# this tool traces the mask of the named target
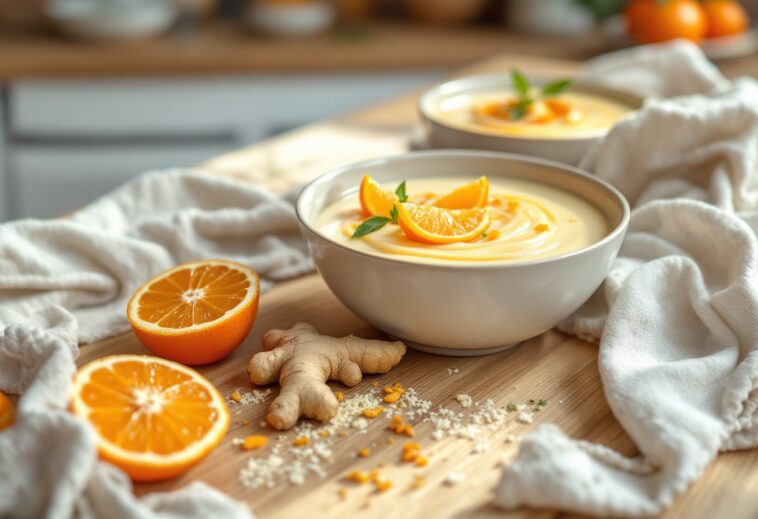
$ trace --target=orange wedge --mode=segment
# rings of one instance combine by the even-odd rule
[[[121,468],[135,481],[154,481],[175,476],[184,472],[204,458],[222,439],[229,427],[230,416],[223,398],[209,381],[195,371],[180,364],[155,357],[135,355],[115,355],[98,359],[82,367],[74,377],[71,408],[74,414],[88,421],[94,428],[101,457]]]
[[[0,393],[0,430],[4,429],[10,426],[14,423],[15,419],[15,412],[14,407],[11,401],[2,393]]]
[[[445,195],[438,198],[432,202],[434,206],[447,209],[468,209],[482,207],[486,205],[488,198],[488,180],[486,176],[483,176],[478,179],[462,186]]]
[[[365,215],[388,217],[393,206],[399,202],[397,195],[393,192],[385,189],[368,175],[365,175],[361,183],[359,196],[362,210]]]
[[[259,278],[253,270],[241,264],[224,260],[207,260],[178,266],[159,275],[139,288],[128,303],[127,317],[136,335],[143,344],[154,353],[162,357],[190,365],[198,365],[217,361],[231,353],[246,337],[254,322],[257,313],[259,294]]]
[[[415,241],[431,244],[440,244],[469,241],[479,237],[490,226],[490,219],[487,209],[482,208],[451,210],[432,206],[407,203],[401,203],[398,209],[398,222],[401,228],[408,237]]]

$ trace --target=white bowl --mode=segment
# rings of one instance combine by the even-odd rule
[[[50,0],[46,6],[45,15],[62,33],[75,38],[89,40],[132,40],[146,38],[162,33],[176,21],[177,10],[170,2],[163,0],[125,0],[105,2],[96,0]]]
[[[251,3],[246,15],[247,23],[255,30],[272,36],[287,37],[302,37],[316,35],[325,31],[331,26],[336,17],[335,9],[331,4],[320,1],[310,3],[287,5],[271,5],[260,2]]]
[[[623,196],[610,185],[580,170],[553,162],[503,153],[457,150],[438,150],[412,153],[353,164],[326,173],[305,187],[297,202],[297,213],[301,228],[319,271],[334,294],[352,311],[378,328],[420,350],[449,355],[474,355],[499,351],[546,331],[578,309],[601,284],[618,252],[629,221],[629,207]],[[595,205],[608,220],[610,231],[603,239],[583,249],[557,257],[520,263],[495,262],[484,264],[426,264],[385,257],[357,251],[333,241],[318,231],[315,222],[325,207],[347,195],[356,196],[363,175],[368,172],[381,183],[420,178],[468,176],[472,179],[485,175],[491,178],[505,177],[530,180],[553,186],[582,197]]]
[[[606,135],[609,129],[600,130],[595,133],[572,138],[542,138],[504,135],[495,131],[486,129],[464,128],[448,121],[438,115],[442,106],[456,102],[456,98],[469,95],[500,90],[507,92],[512,88],[509,74],[489,74],[468,76],[443,83],[426,91],[419,99],[418,108],[428,147],[434,148],[454,148],[477,149],[524,154],[575,165],[592,145]],[[577,80],[571,85],[571,91],[596,96],[629,105],[633,109],[639,109],[645,99],[630,92],[598,84],[581,82]],[[533,83],[538,86],[549,83],[550,79],[536,78]]]

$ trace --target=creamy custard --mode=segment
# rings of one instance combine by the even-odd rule
[[[330,239],[355,250],[387,257],[426,263],[442,263],[523,262],[561,255],[584,248],[602,239],[609,231],[608,221],[598,208],[580,197],[550,186],[524,180],[490,178],[487,209],[490,213],[491,225],[484,234],[469,242],[430,245],[410,240],[397,225],[389,224],[377,231],[359,238],[351,238],[356,228],[366,218],[361,213],[358,193],[353,193],[327,207],[316,221],[317,230]],[[407,180],[407,190],[410,202],[423,203],[469,182],[469,177]],[[385,185],[391,192],[397,186]]]
[[[432,115],[447,125],[470,131],[491,133],[517,137],[560,139],[589,137],[605,133],[625,115],[634,110],[631,106],[605,98],[577,92],[569,92],[559,96],[560,101],[571,107],[572,113],[567,117],[557,117],[545,122],[533,122],[526,119],[512,121],[504,118],[500,120],[490,119],[484,121],[477,116],[482,106],[497,104],[506,105],[514,100],[515,95],[499,92],[468,94],[454,96],[444,100]]]

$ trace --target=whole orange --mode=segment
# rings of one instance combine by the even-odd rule
[[[706,28],[706,20],[704,11],[701,5],[694,0],[631,0],[625,10],[625,17],[629,34],[640,43],[656,43],[681,38],[697,42],[705,36]]]
[[[654,0],[631,0],[627,2],[623,13],[626,24],[627,31],[635,40],[639,41],[638,34],[644,31],[649,19],[653,16],[656,8],[656,4]]]
[[[703,7],[707,21],[706,38],[729,36],[740,33],[745,31],[749,24],[749,18],[744,8],[739,2],[732,0],[708,0],[703,3]]]

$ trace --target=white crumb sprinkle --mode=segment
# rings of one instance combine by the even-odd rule
[[[266,428],[268,427],[268,423],[264,420],[259,423],[259,426],[262,428]]]
[[[445,479],[445,484],[452,486],[456,485],[461,482],[465,480],[465,475],[460,472],[450,472]]]
[[[484,440],[480,440],[475,443],[473,450],[473,453],[479,454],[488,451],[490,448],[490,444],[488,441]]]
[[[521,423],[528,424],[533,422],[533,414],[527,411],[522,411],[516,417],[517,421]]]
[[[272,393],[272,389],[268,388],[264,390],[253,390],[249,391],[235,390],[240,394],[240,398],[239,402],[235,401],[230,398],[227,399],[230,404],[239,406],[254,405],[264,402]]]
[[[459,373],[459,369],[457,368],[447,368],[447,374],[450,376],[455,375]]]
[[[562,400],[558,400],[559,405],[560,404],[562,404],[565,402]]]
[[[458,394],[455,398],[461,405],[464,408],[468,408],[472,406],[474,402],[471,396],[467,394]]]
[[[505,443],[512,443],[520,441],[520,437],[517,436],[512,434],[510,434],[505,437]]]

